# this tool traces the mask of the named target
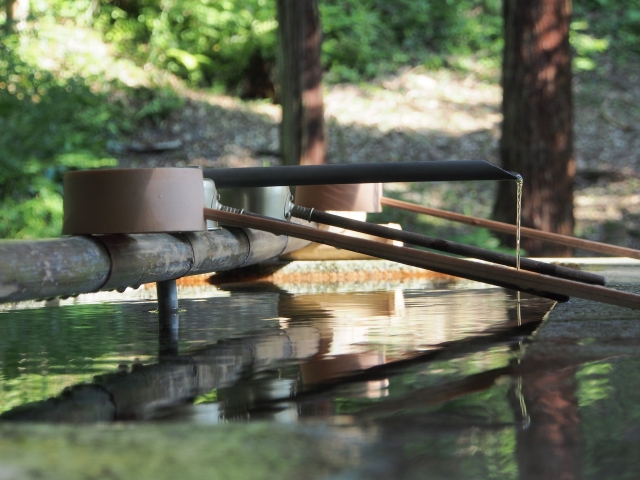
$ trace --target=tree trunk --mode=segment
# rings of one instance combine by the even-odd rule
[[[5,0],[5,10],[6,18],[4,28],[7,35],[13,32],[14,17],[13,13],[14,7],[14,3],[16,3],[16,0]]]
[[[524,179],[522,210],[522,222],[523,226],[572,236],[574,227],[573,196],[575,165],[573,153],[571,67],[569,32],[572,0],[530,0],[524,3],[517,0],[503,0],[505,33],[502,83],[504,91],[502,108],[504,116],[500,146],[500,154],[503,168],[520,173]],[[514,223],[516,216],[516,187],[513,182],[503,182],[499,185],[493,216],[497,220]],[[572,252],[571,248],[544,243],[538,240],[524,239],[522,245],[529,255],[544,256],[569,256]],[[510,238],[508,243],[515,244],[515,240]]]
[[[30,5],[29,0],[5,0],[6,21],[4,26],[6,34],[10,34],[17,30],[22,30],[26,27],[26,23],[30,12]]]
[[[279,25],[278,34],[278,72],[280,88],[279,96],[282,107],[281,144],[283,158],[285,165],[306,164],[323,164],[326,150],[321,76],[322,72],[320,61],[321,33],[318,8],[318,0],[277,0],[277,13]]]

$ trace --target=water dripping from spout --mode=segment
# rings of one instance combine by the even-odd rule
[[[518,174],[516,182],[517,184],[517,192],[516,203],[517,207],[516,224],[516,266],[517,270],[520,270],[520,249],[521,227],[521,208],[522,202],[523,180],[522,176]]]
[[[520,249],[521,227],[521,210],[522,202],[523,180],[521,175],[517,174],[516,184],[517,184],[516,204],[517,208],[516,213],[516,269],[520,271]],[[521,296],[520,291],[517,291],[517,315],[518,325],[521,325]]]
[[[522,198],[523,186],[523,179],[521,175],[517,174],[516,185],[517,183],[516,204],[517,209],[516,212],[516,268],[519,272],[520,268],[520,261],[521,217]],[[522,391],[522,376],[518,376],[517,394],[521,410],[522,428],[528,428],[530,423],[530,419]],[[517,321],[519,327],[522,324],[521,311],[521,293],[518,289],[517,294]],[[519,343],[519,348],[522,355],[523,345],[521,340]],[[521,361],[519,357],[518,364]]]

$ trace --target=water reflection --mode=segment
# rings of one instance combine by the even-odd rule
[[[522,428],[517,431],[517,442],[516,451],[521,479],[582,479],[583,441],[577,394],[576,366],[569,366],[561,369],[551,368],[522,374],[521,395],[529,417],[526,428]],[[520,398],[514,408],[516,415],[520,412]]]
[[[518,325],[515,294],[496,289],[419,290],[415,286],[377,291],[292,292],[273,285],[254,286],[181,301],[181,313],[159,318],[152,303],[141,301],[0,312],[1,419],[63,422],[153,421],[152,426],[165,429],[189,422],[194,429],[227,422],[240,430],[247,421],[267,420],[272,431],[284,423],[289,430],[347,449],[355,460],[337,478],[370,479],[458,478],[571,479],[636,478],[639,470],[640,424],[640,356],[636,356],[638,339],[626,335],[638,321],[631,319],[621,335],[610,337],[605,345],[569,332],[576,340],[560,339],[549,348],[539,339],[547,323],[531,344],[531,334],[552,305],[549,301],[522,296],[522,325]]]
[[[209,401],[205,397],[214,390],[221,399],[220,418],[235,418],[239,410],[254,411],[263,401],[289,397],[343,377],[350,377],[374,367],[411,358],[442,347],[443,343],[480,335],[493,329],[511,326],[508,297],[501,289],[422,291],[395,289],[390,291],[306,294],[290,294],[271,285],[248,292],[233,292],[230,296],[182,301],[183,313],[163,313],[158,320],[149,303],[104,304],[15,311],[2,313],[5,334],[0,346],[3,376],[19,380],[4,391],[21,389],[20,379],[35,372],[55,382],[56,377],[79,378],[80,384],[54,399],[46,400],[52,390],[37,392],[25,390],[22,403],[41,402],[6,414],[4,418],[15,418],[40,409],[36,419],[46,419],[45,411],[51,411],[55,420],[64,422],[66,404],[76,422],[81,416],[73,405],[86,402],[92,388],[113,398],[114,408],[87,414],[87,420],[139,420],[171,415],[169,407],[188,406],[197,398],[196,410]],[[389,381],[384,376],[365,382],[366,391],[358,394],[367,398],[386,397]],[[108,369],[87,386],[87,375],[103,370]],[[116,373],[108,373],[110,364],[117,366]],[[13,402],[4,405],[3,411],[17,405]],[[531,305],[549,305],[532,300]],[[537,307],[531,310],[538,321]],[[151,349],[155,332],[156,348]]]
[[[429,291],[397,288],[374,292],[292,293],[266,285],[221,296],[181,301],[182,313],[158,316],[147,301],[6,312],[0,315],[0,356],[4,387],[0,419],[57,422],[93,422],[136,421],[191,422],[204,425],[233,421],[264,420],[301,425],[332,425],[331,435],[354,437],[362,464],[349,474],[353,478],[422,478],[427,469],[436,478],[580,478],[584,451],[577,373],[581,366],[527,360],[522,354],[523,343],[552,306],[550,301],[522,296],[522,325],[518,325],[515,295],[496,288]],[[56,385],[54,389],[34,389],[26,378],[36,374]]]

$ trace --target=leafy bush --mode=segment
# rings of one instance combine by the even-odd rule
[[[270,63],[274,64],[277,26],[274,0],[103,0],[93,12],[91,0],[39,0],[43,6],[38,14],[56,18],[92,20],[94,27],[102,32],[106,41],[116,46],[121,54],[135,58],[141,64],[148,62],[189,80],[194,85],[203,86],[219,84],[232,91],[236,90],[249,66],[250,59],[257,54]],[[501,43],[500,0],[319,0],[324,37],[323,62],[328,73],[328,81],[354,81],[393,71],[402,65],[425,64],[438,67],[452,60],[452,56],[477,54],[479,58],[492,59],[494,68],[498,66]]]
[[[575,0],[574,5],[575,17],[579,22],[579,26],[593,37],[605,41],[613,56],[618,61],[629,61],[629,55],[640,55],[640,0]]]
[[[321,19],[324,33],[323,58],[329,81],[352,81],[394,71],[400,66],[421,64],[438,67],[452,62],[453,57],[461,55],[475,55],[493,59],[494,66],[498,65],[502,42],[502,22],[500,10],[501,0],[425,0],[417,2],[412,0],[320,0]]]
[[[42,27],[39,31],[25,31],[0,38],[0,238],[32,238],[60,235],[62,219],[62,175],[69,169],[83,169],[117,165],[116,159],[105,157],[107,141],[130,131],[137,122],[160,118],[170,109],[178,105],[176,94],[165,89],[138,86],[134,88],[126,86],[117,78],[108,79],[105,70],[110,70],[111,75],[118,73],[130,81],[136,72],[132,70],[117,71],[124,66],[111,63],[98,52],[92,55],[73,55],[53,37],[69,40],[69,31],[51,31]]]
[[[267,58],[274,58],[276,22],[275,17],[275,2],[271,0],[227,0],[223,1],[205,0],[150,0],[130,1],[107,0],[100,9],[94,25],[103,32],[105,39],[127,54],[131,54],[143,62],[149,62],[187,79],[194,85],[207,85],[218,83],[230,88],[239,83],[252,55],[259,52]]]
[[[101,95],[95,95],[81,78],[58,78],[48,72],[23,61],[19,53],[19,39],[14,35],[0,40],[0,202],[0,237],[14,237],[23,238],[59,235],[62,214],[61,189],[61,176],[65,169],[95,167],[115,162],[99,158],[99,150],[109,132],[118,129],[111,118],[111,104]]]
[[[97,3],[90,0],[33,0],[40,16],[71,21],[90,22],[124,56],[134,58],[141,65],[149,63],[183,77],[196,86],[220,85],[236,94],[252,58],[257,56],[274,65],[277,26],[274,0],[103,0]],[[392,72],[404,65],[425,65],[432,68],[449,67],[464,68],[469,57],[496,72],[501,63],[502,35],[501,0],[319,0],[324,39],[323,60],[328,82],[357,81]],[[578,70],[593,68],[596,55],[609,49],[619,56],[631,51],[640,52],[640,0],[575,0],[573,43],[576,50]]]

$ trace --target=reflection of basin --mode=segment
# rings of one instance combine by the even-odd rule
[[[346,376],[356,374],[369,368],[386,363],[384,354],[376,352],[365,352],[367,353],[349,354],[344,354],[331,357],[321,357],[302,364],[301,367],[302,380],[305,385],[311,385],[324,382]]]

